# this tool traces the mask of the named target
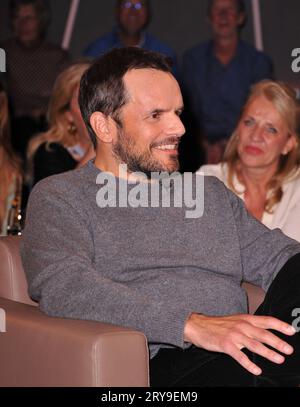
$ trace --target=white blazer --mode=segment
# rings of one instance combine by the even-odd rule
[[[300,242],[300,168],[293,177],[283,184],[282,188],[283,190],[283,195],[281,201],[274,206],[272,214],[264,212],[261,222],[271,229],[279,228],[288,236]],[[205,175],[215,176],[219,179],[228,187],[227,174],[228,176],[228,167],[226,163],[221,163],[214,165],[205,165],[200,167],[199,171],[204,172]],[[233,179],[233,184],[235,188],[239,193],[237,195],[244,201],[244,196],[245,188],[239,181],[235,175]]]

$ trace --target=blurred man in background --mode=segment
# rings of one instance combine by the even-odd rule
[[[183,88],[194,126],[194,130],[203,139],[207,163],[218,163],[221,159],[226,143],[237,123],[241,109],[246,99],[251,85],[263,79],[272,78],[273,67],[270,58],[264,53],[257,51],[254,47],[240,39],[240,32],[246,21],[246,8],[243,0],[209,0],[207,13],[212,32],[212,40],[200,44],[185,52],[183,59],[182,74]]]
[[[145,30],[149,23],[151,18],[150,4],[149,0],[118,0],[116,6],[116,17],[117,25],[112,32],[108,33],[91,43],[86,49],[84,54],[89,57],[96,57],[102,55],[114,48],[121,48],[125,46],[135,46],[147,49],[148,50],[159,52],[171,58],[173,62],[173,70],[176,74],[176,57],[175,53],[170,47],[154,37]]]

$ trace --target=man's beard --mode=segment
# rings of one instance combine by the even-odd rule
[[[167,165],[154,158],[151,154],[151,144],[150,146],[150,150],[138,151],[133,140],[128,136],[124,132],[122,129],[119,129],[117,142],[113,144],[112,151],[114,155],[120,163],[127,164],[127,168],[129,172],[141,172],[145,174],[147,178],[151,178],[151,172],[164,172],[171,173],[179,170],[179,163],[177,155],[170,155],[169,158],[170,164]],[[165,144],[178,143],[178,138],[174,137],[170,137]]]

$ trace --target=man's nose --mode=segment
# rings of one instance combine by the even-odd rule
[[[219,17],[224,17],[226,18],[229,14],[229,10],[225,9],[221,9],[219,12]]]
[[[180,118],[177,114],[174,114],[172,121],[170,124],[169,129],[169,133],[172,134],[179,136],[182,136],[185,132],[185,128]]]

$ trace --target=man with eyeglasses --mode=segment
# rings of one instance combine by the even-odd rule
[[[149,0],[118,0],[116,6],[116,17],[117,25],[112,31],[97,39],[88,46],[84,52],[84,55],[90,57],[97,57],[102,55],[114,48],[121,48],[127,46],[135,46],[161,53],[171,58],[173,62],[173,71],[176,75],[176,54],[170,47],[151,35],[145,30],[150,20],[150,4]]]

